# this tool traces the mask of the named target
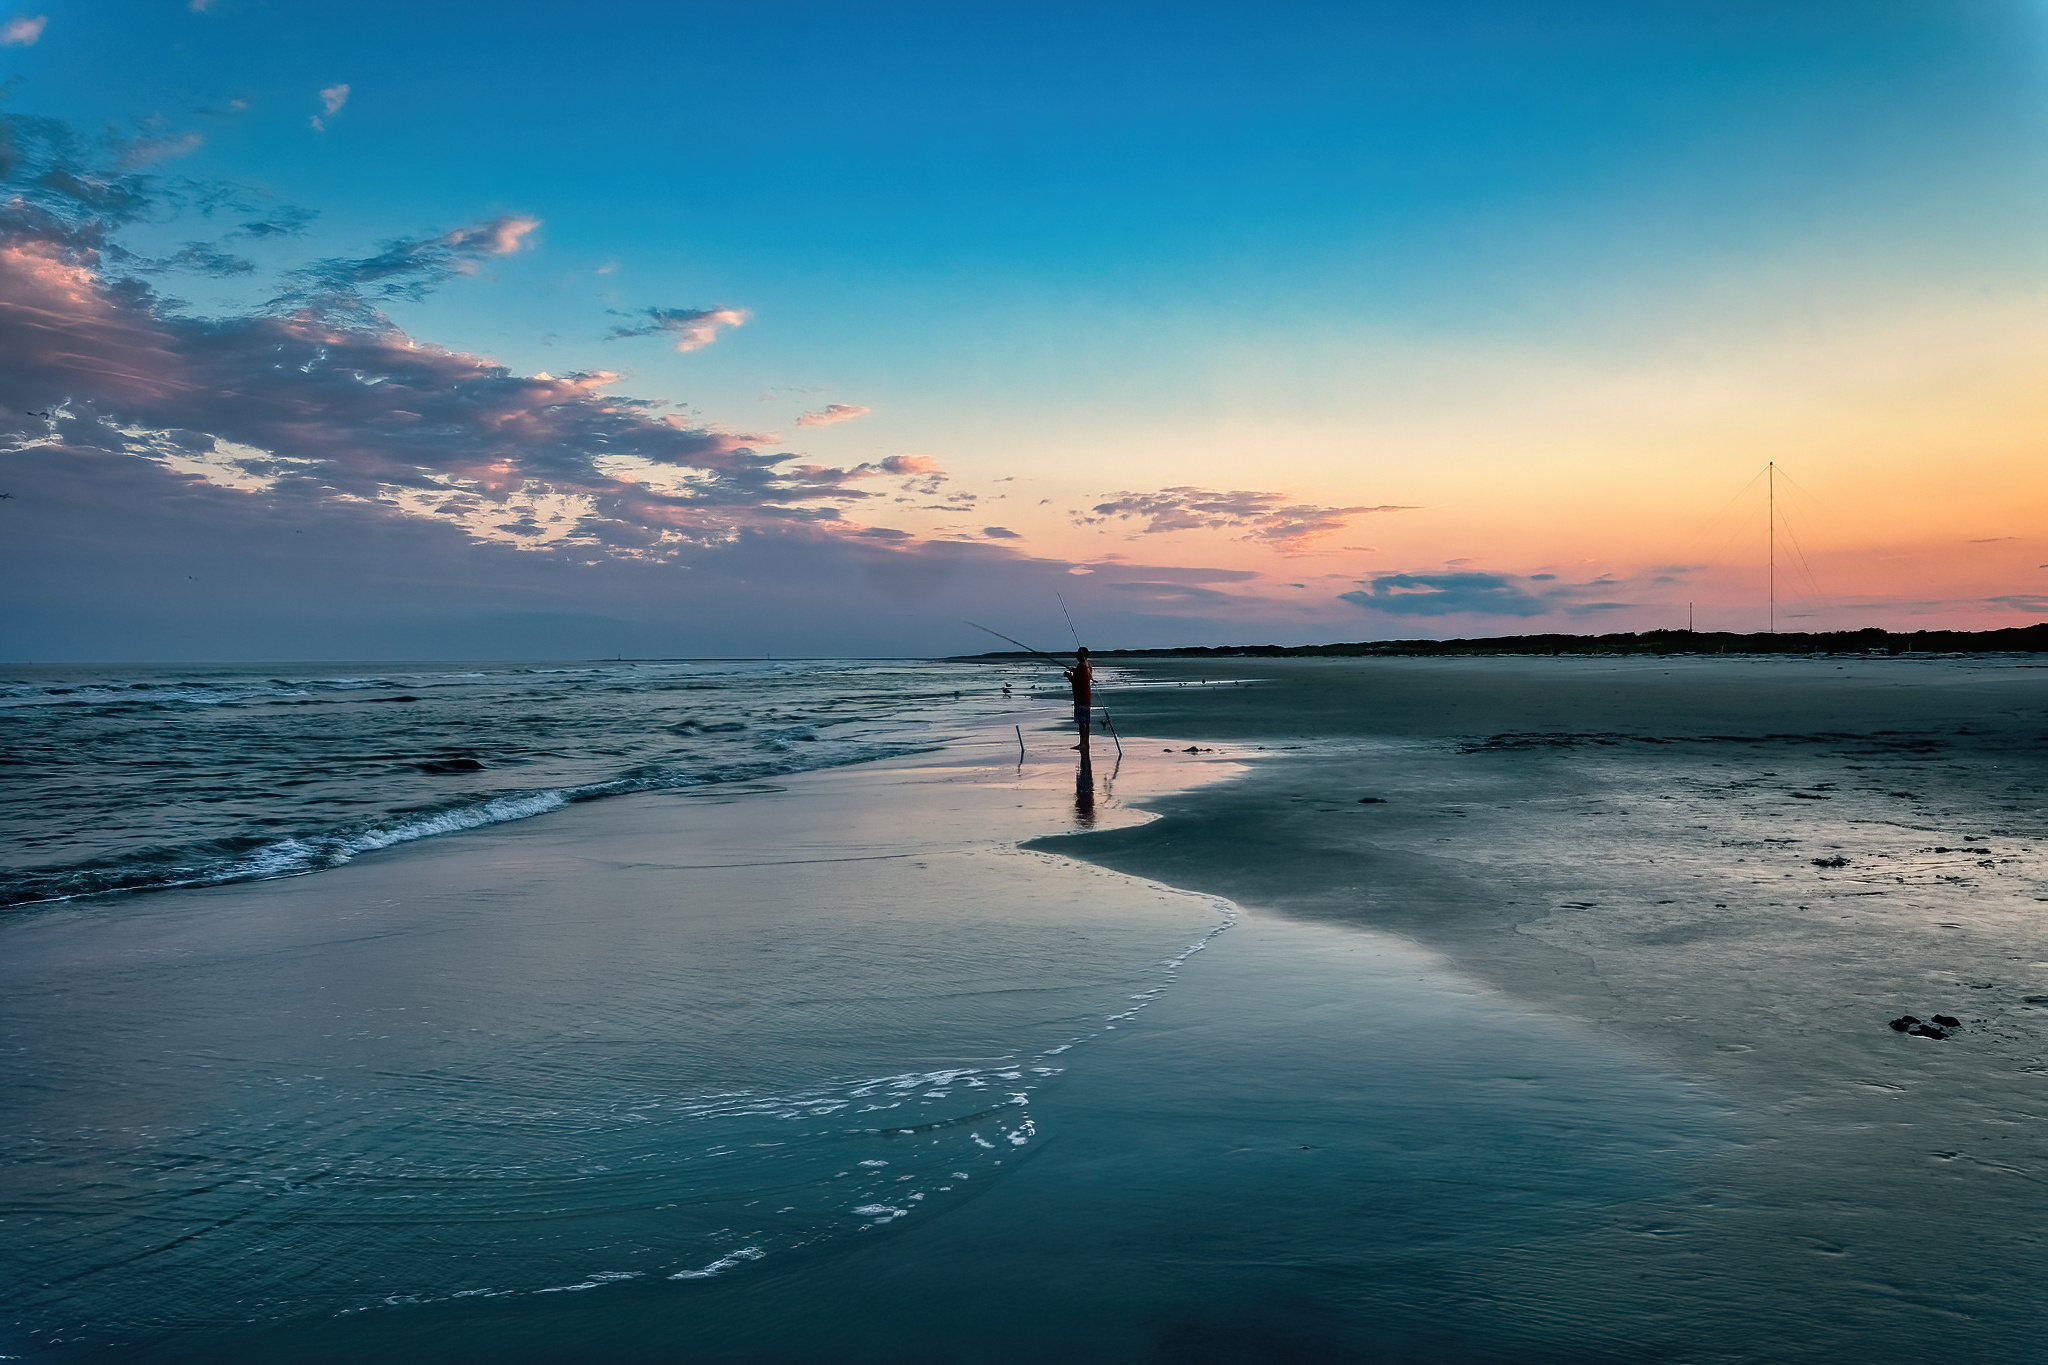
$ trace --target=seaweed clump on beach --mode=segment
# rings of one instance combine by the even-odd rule
[[[1889,1028],[1912,1036],[1936,1039],[1944,1039],[1950,1036],[1952,1031],[1960,1028],[1960,1020],[1953,1016],[1942,1014],[1933,1015],[1929,1021],[1922,1021],[1909,1014],[1889,1020]]]

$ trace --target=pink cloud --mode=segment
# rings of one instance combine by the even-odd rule
[[[176,364],[172,340],[145,315],[120,307],[101,286],[95,272],[56,243],[27,239],[0,244],[0,353],[8,362],[0,371],[0,398],[19,413],[44,408],[73,390],[103,393],[119,401],[162,400],[180,386],[162,375]],[[20,425],[17,419],[0,417],[0,427]]]
[[[886,458],[880,462],[860,464],[847,471],[846,476],[851,479],[897,476],[904,480],[898,487],[904,492],[936,497],[949,477],[936,457],[922,455],[900,455]],[[978,499],[974,494],[955,494],[949,496],[960,505],[941,508],[936,510],[967,511],[967,506]],[[897,498],[898,502],[910,502],[912,498]]]
[[[493,255],[507,255],[533,245],[525,239],[542,225],[540,220],[522,215],[508,213],[475,225],[454,230],[441,236],[438,241],[452,248],[473,247]]]
[[[47,24],[47,16],[17,15],[8,20],[0,29],[0,45],[32,46],[38,42]]]
[[[687,353],[715,342],[720,327],[738,327],[750,320],[751,314],[744,310],[713,306],[705,309],[667,309],[651,307],[639,310],[635,314],[649,320],[633,326],[614,327],[605,339],[621,339],[663,334],[673,338],[674,350]]]
[[[858,418],[872,411],[871,407],[833,403],[822,409],[801,414],[796,421],[799,427],[825,426]]]

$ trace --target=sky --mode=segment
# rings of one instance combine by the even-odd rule
[[[1992,628],[2048,620],[2048,245],[2048,7],[2037,0],[1447,0],[1443,3],[784,3],[301,5],[272,0],[50,0],[0,17],[0,494],[0,657],[38,661],[939,654],[999,647],[968,620],[1050,649],[1081,635],[1100,648],[1767,626],[1774,499],[1779,629]]]

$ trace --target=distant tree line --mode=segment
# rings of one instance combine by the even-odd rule
[[[1986,631],[1930,630],[1903,632],[1874,627],[1854,631],[1750,633],[1661,630],[1585,635],[1556,633],[1464,639],[1368,641],[1299,646],[1257,645],[1093,650],[1097,658],[1324,657],[1439,655],[1544,655],[1843,654],[1872,654],[2048,652],[2048,622]],[[968,656],[964,659],[1006,661],[1035,657],[1027,652],[1011,651]]]

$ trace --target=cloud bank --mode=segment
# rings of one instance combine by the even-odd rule
[[[250,269],[216,244],[193,243],[174,257],[149,262],[114,245],[118,233],[214,191],[170,186],[123,164],[123,146],[83,142],[57,124],[16,118],[4,123],[9,197],[0,210],[0,440],[8,451],[138,458],[274,501],[354,502],[387,514],[449,520],[475,536],[575,555],[664,558],[753,529],[814,530],[840,520],[840,506],[875,496],[857,485],[878,472],[941,477],[934,462],[914,456],[852,471],[807,464],[794,454],[760,452],[755,438],[661,413],[662,404],[613,395],[608,371],[519,376],[489,359],[412,338],[379,310],[530,245],[538,220],[510,213],[441,233],[389,241],[368,256],[323,258],[285,274],[271,298],[239,314],[202,318],[157,293],[143,275],[166,268],[227,275]],[[681,347],[744,315],[723,310],[654,310],[647,329],[679,335]],[[289,213],[246,221],[233,235],[283,235],[304,224]]]
[[[842,468],[814,462],[762,435],[729,429],[623,393],[608,370],[518,374],[493,359],[411,335],[385,312],[536,246],[540,221],[517,212],[304,261],[266,283],[241,244],[288,245],[315,217],[230,186],[169,175],[162,167],[197,143],[190,135],[84,136],[53,120],[0,117],[0,466],[5,472],[11,646],[41,657],[434,657],[594,652],[723,653],[765,638],[852,653],[978,648],[949,624],[994,605],[1025,628],[1065,588],[1096,638],[1217,643],[1270,614],[1265,598],[1209,585],[1251,583],[1248,571],[1035,558],[929,455],[907,453]],[[1098,504],[1093,519],[1134,521],[1147,532],[1216,528],[1297,553],[1357,516],[1394,507],[1324,507],[1274,493],[1177,487]],[[641,308],[612,329],[612,337],[662,336],[689,352],[748,319],[741,308]],[[236,281],[247,302],[202,314],[162,290],[163,276]],[[860,520],[908,506],[957,519],[934,538]],[[136,227],[161,243],[174,225],[201,219],[214,235],[145,252],[125,243]],[[866,408],[837,403],[803,414],[807,427],[854,419]]]

